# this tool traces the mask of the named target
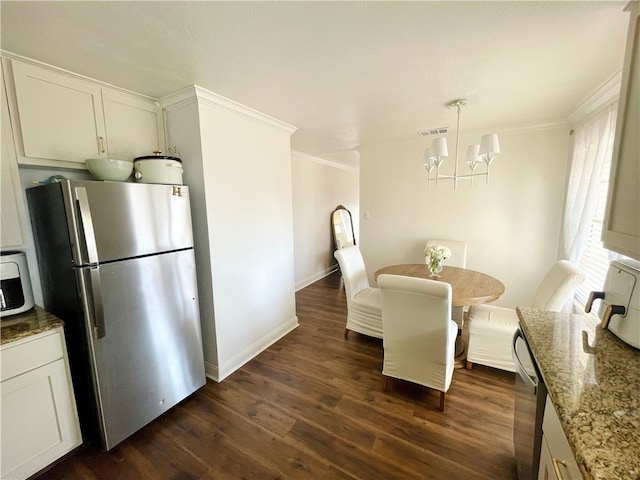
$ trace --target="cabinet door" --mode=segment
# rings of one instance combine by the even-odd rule
[[[602,236],[604,246],[609,249],[640,260],[640,134],[640,3],[630,2],[632,6],[627,41],[616,129],[608,198]]]
[[[546,444],[549,457],[546,461],[546,470],[552,469],[555,473],[548,478],[562,480],[582,480],[582,476],[568,441],[561,423],[553,405],[547,395],[543,420],[543,452]],[[540,476],[543,471],[543,459],[544,453],[541,453]],[[545,477],[538,477],[544,479]]]
[[[546,437],[543,436],[542,440],[541,453],[539,467],[538,480],[559,480],[556,475],[554,471],[553,463],[547,442]]]
[[[1,116],[0,124],[1,136],[0,173],[0,248],[21,246],[24,242],[22,230],[23,219],[21,190],[19,180],[16,155],[9,116],[4,84],[0,74]]]
[[[553,457],[552,453],[545,436],[543,436],[542,443],[538,480],[581,480],[582,476],[578,473],[575,477],[576,474],[571,472],[570,467],[568,463],[557,458]]]
[[[139,156],[150,155],[155,151],[164,151],[164,138],[162,113],[160,108],[155,101],[139,96],[107,89],[103,89],[102,93],[109,157],[118,159],[131,160]]]
[[[24,157],[82,163],[82,165],[87,158],[107,157],[104,122],[101,101],[101,88],[86,81],[30,64],[13,60],[12,64],[18,114]]]
[[[26,478],[42,469],[78,445],[81,441],[74,404],[63,358],[2,382],[1,387],[1,477],[15,479]]]

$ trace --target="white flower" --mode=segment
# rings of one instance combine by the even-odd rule
[[[451,256],[451,252],[449,248],[444,246],[434,245],[430,245],[424,250],[425,257],[429,257],[431,261],[441,261],[450,257]]]

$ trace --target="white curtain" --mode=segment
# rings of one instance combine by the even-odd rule
[[[565,258],[577,265],[584,251],[596,206],[600,180],[605,162],[610,161],[612,155],[617,109],[617,101],[604,109],[591,120],[575,128],[572,160],[570,170],[565,206],[563,232]]]

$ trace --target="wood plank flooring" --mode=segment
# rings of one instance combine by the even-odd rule
[[[444,413],[438,410],[438,393],[413,384],[390,379],[388,392],[383,393],[381,371],[383,354],[381,341],[353,333],[344,341],[343,334],[346,316],[346,303],[339,274],[332,274],[295,294],[300,327],[219,384],[212,381],[189,399],[129,438],[109,452],[99,452],[84,446],[40,476],[44,480],[97,480],[160,479],[165,480],[260,479],[465,479],[516,480],[512,438],[514,374],[477,366],[472,370],[455,370]]]

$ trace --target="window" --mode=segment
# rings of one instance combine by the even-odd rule
[[[584,306],[591,291],[601,291],[603,287],[606,274],[611,258],[612,252],[604,248],[601,239],[608,189],[611,156],[609,160],[603,165],[603,169],[599,185],[598,197],[596,206],[589,231],[585,250],[579,260],[578,265],[581,270],[585,273],[586,279],[584,283],[576,289],[575,296],[576,300]]]
[[[584,305],[591,291],[602,291],[609,263],[616,255],[604,248],[601,239],[608,189],[609,178],[615,133],[617,102],[614,101],[594,114],[584,122],[575,128],[571,166],[568,180],[563,233],[565,257],[578,266],[586,274],[585,282],[575,290],[575,299]]]

